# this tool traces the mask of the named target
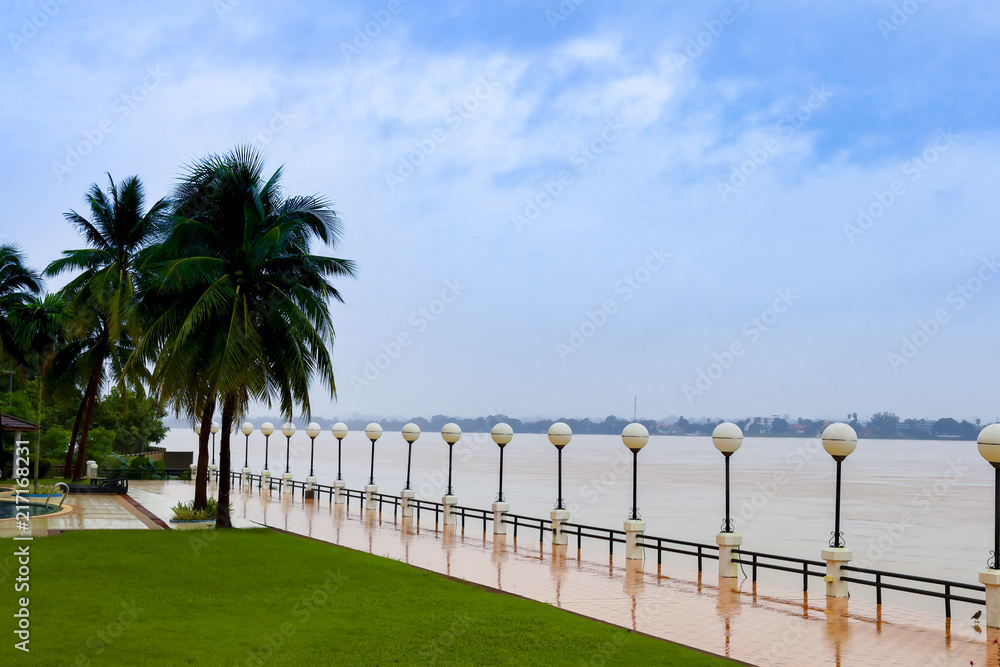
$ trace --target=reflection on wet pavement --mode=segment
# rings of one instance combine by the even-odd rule
[[[540,543],[534,533],[520,539],[484,532],[478,524],[444,530],[425,518],[419,524],[387,511],[366,513],[357,502],[348,509],[323,500],[315,501],[246,489],[233,491],[235,514],[251,521],[407,563],[509,593],[520,595],[600,620],[713,653],[759,665],[998,665],[998,633],[967,620],[883,604],[806,595],[770,581],[755,583],[745,579],[720,579],[714,569],[700,573],[693,568],[627,561],[620,552],[610,560],[599,551]],[[136,482],[140,488],[185,501],[194,494],[191,482]]]

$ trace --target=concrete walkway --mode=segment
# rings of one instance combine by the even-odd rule
[[[537,532],[525,531],[518,540],[483,534],[480,523],[456,530],[435,529],[433,516],[426,515],[419,526],[388,513],[365,512],[355,499],[349,511],[324,499],[309,501],[253,489],[233,490],[234,517],[386,557],[546,603],[560,608],[716,654],[759,665],[922,666],[1000,665],[996,632],[973,626],[971,622],[884,604],[804,597],[801,592],[767,583],[718,578],[714,569],[699,575],[695,570],[646,563],[644,571],[619,555],[611,559],[596,550],[557,547],[538,541]],[[188,500],[194,495],[191,482],[133,482],[134,496],[150,507],[168,507],[179,499]]]

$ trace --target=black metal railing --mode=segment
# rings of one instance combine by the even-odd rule
[[[845,565],[842,571],[872,576],[868,579],[849,575],[840,577],[843,581],[875,588],[877,605],[882,603],[883,589],[944,599],[946,617],[951,618],[951,602],[956,601],[985,606],[985,599],[969,597],[967,591],[985,593],[985,586]],[[759,570],[768,570],[801,575],[803,591],[808,591],[809,578],[825,578],[826,562],[734,548],[733,563],[750,567],[749,578],[756,584]],[[719,545],[663,537],[641,533],[636,544],[646,550],[657,551],[657,565],[661,565],[664,552],[696,558],[698,572],[703,572],[703,560],[720,560]],[[578,550],[582,549],[584,539],[608,542],[609,558],[614,556],[614,544],[626,544],[626,531],[564,521],[561,531],[568,536],[575,536]],[[269,480],[269,489],[282,492],[287,485],[292,496],[298,490],[304,493],[311,486],[304,482],[231,471],[232,477],[259,489]],[[502,521],[513,528],[513,539],[517,539],[519,530],[538,531],[539,543],[553,530],[553,521],[505,512]],[[451,510],[464,531],[467,520],[481,522],[485,534],[489,522],[495,520],[491,510],[457,505]],[[418,525],[424,513],[433,513],[436,531],[444,513],[444,504],[413,498],[408,501]],[[371,495],[381,513],[384,505],[392,505],[395,518],[401,505],[401,497],[376,493]],[[352,498],[363,503],[367,498],[366,492],[344,487],[340,491],[349,510]],[[313,484],[311,488],[317,499],[327,495],[330,503],[334,501],[336,490],[333,486]],[[944,589],[938,590],[904,585],[893,581],[927,584]]]
[[[943,598],[945,602],[945,614],[947,618],[951,618],[951,600],[980,605],[985,605],[985,598],[972,598],[965,595],[957,595],[952,593],[952,589],[985,593],[985,586],[960,583],[933,578],[844,565],[841,569],[845,571],[872,575],[874,579],[866,579],[850,576],[840,576],[843,581],[875,587],[876,593],[876,604],[882,604],[882,589],[904,592],[938,598]],[[884,582],[883,578],[903,581],[920,583],[943,587],[943,591],[931,590]]]

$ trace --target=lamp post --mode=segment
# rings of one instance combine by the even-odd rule
[[[407,423],[402,429],[402,435],[404,439],[408,444],[407,468],[407,472],[405,490],[411,490],[411,483],[410,479],[412,452],[412,445],[420,437],[420,428],[414,423]]]
[[[647,444],[649,437],[648,430],[642,424],[635,422],[627,425],[623,430],[621,435],[623,443],[633,454],[633,488],[631,513],[629,519],[638,521],[640,518],[637,503],[637,459],[639,451]]]
[[[453,495],[452,478],[453,456],[453,449],[454,445],[460,438],[462,434],[461,429],[456,423],[447,423],[441,430],[442,437],[449,447],[448,470],[448,484],[446,494],[442,500],[445,526],[454,525],[455,521],[453,510],[454,505],[457,504],[457,498]]]
[[[221,425],[219,423],[212,421],[210,429],[212,436],[212,451],[211,470],[216,470],[217,466],[215,462],[215,436],[217,432],[221,429]]]
[[[191,481],[193,482],[196,481],[197,475],[197,471],[198,463],[193,463],[189,465]],[[199,450],[200,448],[200,439],[201,427],[199,422],[196,422],[193,427],[194,432],[199,436]]]
[[[722,422],[714,429],[712,437],[714,446],[725,456],[725,519],[721,533],[734,533],[733,524],[731,520],[730,509],[730,457],[741,447],[743,440],[743,434],[740,428],[735,424],[727,422]]]
[[[248,447],[249,435],[254,431],[254,425],[248,421],[244,421],[240,427],[240,431],[245,435],[245,460],[242,472],[244,477],[246,477],[251,473],[248,463]]]
[[[841,463],[857,448],[857,436],[855,431],[850,425],[838,422],[830,425],[823,432],[822,440],[824,448],[836,461],[835,526],[829,549],[823,550],[822,556],[827,563],[826,585],[827,597],[849,597],[847,582],[842,579],[842,567],[853,558],[852,552],[845,548],[842,534],[840,529],[841,483]]]
[[[315,439],[321,432],[321,428],[317,422],[311,422],[307,425],[306,432],[311,441],[310,460],[310,471],[309,475],[311,478],[314,474],[314,447]]]
[[[982,457],[994,467],[994,547],[991,553],[992,562],[988,562],[988,569],[981,571],[979,577],[980,582],[984,584],[986,592],[987,626],[991,628],[1000,628],[1000,424],[991,424],[982,429],[978,437],[978,450]]]
[[[571,441],[572,431],[568,424],[561,422],[555,422],[549,429],[547,434],[550,442],[557,448],[558,458],[557,476],[558,480],[557,501],[554,509],[550,512],[553,534],[552,541],[553,545],[563,545],[567,544],[567,538],[562,529],[562,524],[570,519],[570,512],[566,510],[562,495],[562,450]]]
[[[506,535],[507,527],[503,520],[503,514],[509,510],[509,505],[505,500],[503,492],[503,462],[505,446],[513,439],[513,429],[506,423],[498,423],[491,429],[491,436],[493,440],[499,447],[499,475],[498,494],[492,507],[494,514],[494,535]]]
[[[844,423],[833,423],[824,430],[822,438],[824,449],[836,460],[836,485],[835,516],[835,528],[830,544],[832,548],[844,548],[843,534],[840,530],[841,488],[841,464],[855,449],[857,445],[857,435],[852,427]]]
[[[636,421],[625,426],[621,434],[622,442],[633,454],[632,506],[629,517],[624,523],[624,529],[626,533],[626,560],[641,561],[643,557],[643,548],[639,540],[645,528],[645,524],[640,518],[637,502],[637,480],[638,452],[648,443],[649,433],[645,426]]]
[[[401,433],[404,439],[408,444],[406,484],[400,495],[404,518],[408,517],[412,517],[412,509],[410,502],[415,496],[415,492],[411,489],[410,474],[411,470],[412,448],[413,443],[420,437],[420,428],[414,423],[407,423],[402,429]]]
[[[512,440],[513,434],[512,428],[507,423],[497,423],[491,431],[491,436],[493,440],[499,447],[499,478],[498,493],[496,498],[496,502],[504,502],[505,498],[503,492],[503,456],[505,446]]]
[[[345,501],[343,490],[346,485],[342,478],[341,469],[341,451],[342,441],[347,435],[349,431],[347,425],[342,422],[336,422],[331,429],[332,433],[338,442],[338,471],[337,478],[334,483],[334,500],[335,504],[343,504]]]
[[[730,512],[730,457],[741,447],[743,440],[743,434],[740,428],[735,424],[727,422],[722,422],[714,430],[712,435],[713,445],[725,456],[725,520],[721,531],[716,535],[716,541],[719,548],[719,576],[726,578],[737,578],[739,574],[739,567],[736,556],[742,541],[742,536],[734,532]]]
[[[274,425],[270,422],[264,422],[260,429],[262,434],[265,435],[265,464],[262,473],[263,477],[268,477],[271,475],[268,464],[269,441],[269,437],[274,431]]]
[[[377,493],[378,489],[374,482],[374,466],[375,444],[382,434],[382,429],[380,425],[376,423],[370,423],[365,430],[365,435],[371,442],[371,463],[369,484],[365,487],[366,501],[366,510],[371,511],[376,510],[376,502],[373,496]]]
[[[286,422],[282,424],[281,431],[286,438],[286,469],[282,476],[282,480],[291,480],[293,476],[290,472],[290,439],[296,431],[295,425],[291,422]]]
[[[318,481],[314,474],[314,452],[315,440],[321,432],[321,428],[319,424],[315,422],[310,422],[306,428],[306,435],[311,439],[310,454],[310,473],[306,480],[307,487],[303,497],[310,498],[314,497],[313,492],[313,485]]]
[[[342,441],[349,433],[347,425],[342,422],[336,422],[331,429],[333,436],[338,440],[338,470],[337,479],[342,481],[341,466],[341,451]]]
[[[561,460],[563,448],[570,442],[572,436],[572,432],[569,426],[563,422],[556,422],[548,429],[548,438],[553,445],[557,448],[558,456],[558,462],[557,467],[558,475],[558,484],[557,501],[555,507],[558,510],[565,510],[565,505],[562,496],[562,467]]]

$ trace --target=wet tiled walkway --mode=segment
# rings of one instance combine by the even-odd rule
[[[816,597],[803,599],[802,593],[765,583],[717,578],[712,561],[701,576],[694,570],[646,563],[644,572],[617,554],[611,561],[596,551],[554,548],[531,531],[520,533],[518,541],[482,533],[482,523],[467,524],[465,531],[435,530],[434,518],[425,514],[419,526],[394,516],[390,507],[384,513],[365,513],[356,499],[349,508],[330,504],[326,498],[315,502],[265,492],[234,489],[232,500],[237,517],[401,561],[557,606],[577,613],[738,660],[760,665],[927,666],[1000,665],[996,632],[974,627],[971,622],[893,606]],[[174,499],[190,499],[194,493],[190,482],[136,482],[138,488]]]

